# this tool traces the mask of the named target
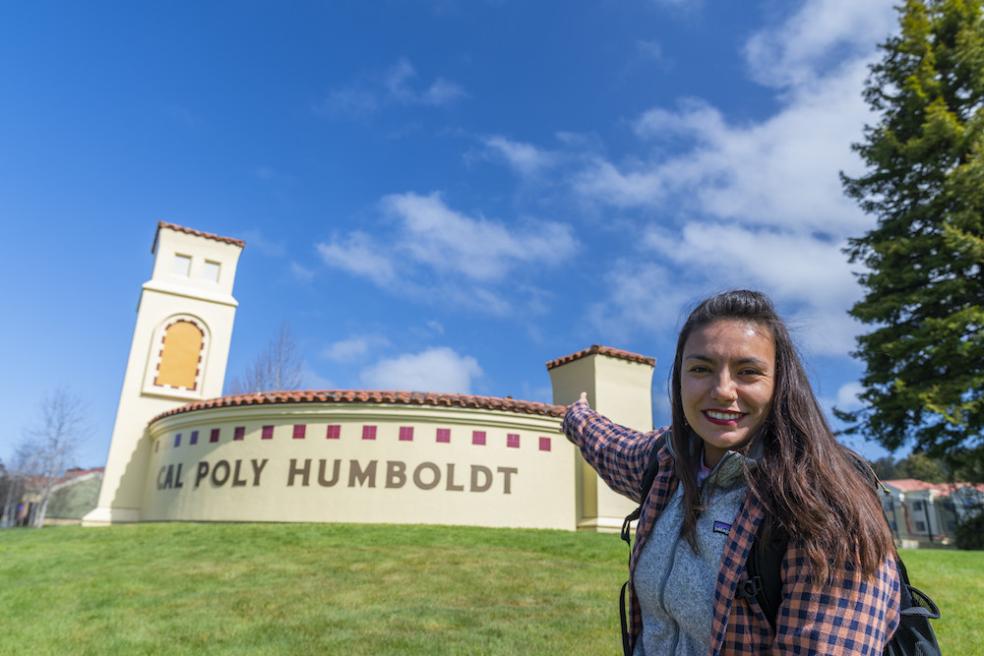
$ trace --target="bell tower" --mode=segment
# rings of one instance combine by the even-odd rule
[[[97,508],[83,517],[83,526],[139,521],[144,477],[151,445],[145,431],[149,420],[161,413],[193,401],[221,396],[237,304],[232,292],[238,259],[245,244],[240,240],[202,232],[162,221],[158,225],[151,251],[155,257],[151,279],[143,284],[137,311],[137,316]]]

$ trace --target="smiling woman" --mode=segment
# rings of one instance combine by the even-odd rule
[[[898,625],[900,584],[891,538],[876,495],[857,469],[852,455],[837,443],[824,418],[786,328],[769,299],[759,292],[733,291],[709,298],[693,309],[678,338],[670,385],[672,429],[643,434],[617,425],[588,407],[585,396],[568,408],[562,428],[609,486],[642,503],[630,564],[630,623],[624,641],[627,655],[666,654],[682,655],[769,653],[829,654],[834,653],[880,654]],[[753,547],[774,543],[781,549],[781,602],[775,617],[767,617],[746,564]],[[642,480],[653,475],[647,493]]]

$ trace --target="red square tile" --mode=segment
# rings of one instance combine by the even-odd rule
[[[448,428],[438,428],[436,432],[436,442],[441,443],[449,443],[451,438],[451,430]]]
[[[326,428],[326,439],[340,439],[340,425],[328,425]]]
[[[245,426],[239,426],[235,427],[233,441],[240,441],[244,440],[245,434]]]
[[[293,439],[305,439],[306,433],[306,424],[295,424],[293,427],[293,431],[292,435]]]
[[[520,438],[519,434],[507,434],[506,446],[509,448],[520,448]]]
[[[261,439],[266,440],[272,439],[274,434],[274,425],[267,425],[262,427]]]
[[[486,445],[486,431],[473,431],[472,440],[473,445]]]
[[[542,436],[539,439],[539,451],[551,451],[551,438]]]
[[[362,438],[364,440],[376,440],[377,427],[374,425],[363,425]]]
[[[399,430],[399,441],[413,441],[413,426],[401,426]]]

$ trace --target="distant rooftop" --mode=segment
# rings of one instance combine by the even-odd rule
[[[551,360],[546,363],[546,368],[549,370],[585,357],[592,355],[604,355],[615,358],[655,366],[655,358],[607,346],[599,345],[595,344],[588,348],[574,353]]]

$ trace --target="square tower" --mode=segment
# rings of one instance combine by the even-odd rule
[[[652,430],[652,403],[651,388],[655,362],[654,358],[606,346],[594,345],[588,348],[546,363],[552,382],[554,404],[569,405],[578,399],[581,392],[586,392],[591,407],[618,424],[643,432]],[[610,489],[578,452],[576,460],[577,529],[611,532],[620,530],[625,516],[634,510],[637,504]]]

